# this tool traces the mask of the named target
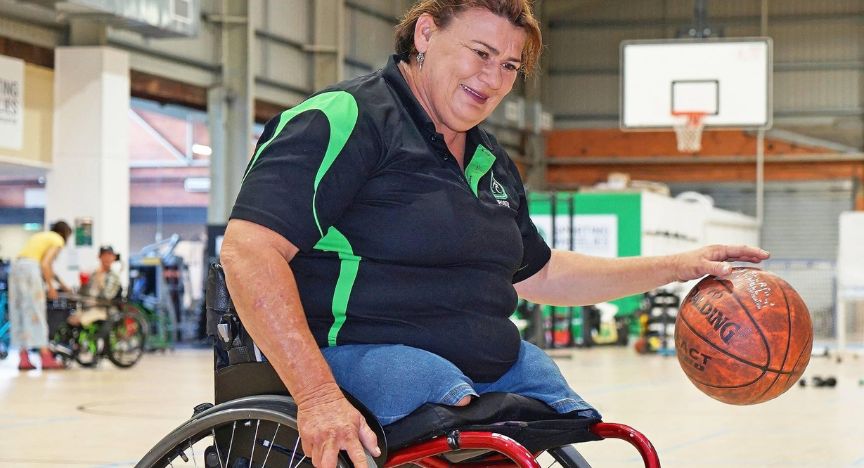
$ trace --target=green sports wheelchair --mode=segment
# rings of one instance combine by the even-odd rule
[[[217,263],[209,271],[206,295],[208,330],[215,338],[215,404],[206,403],[196,406],[191,417],[156,444],[136,466],[140,468],[186,466],[217,467],[287,467],[312,466],[311,459],[303,453],[297,426],[297,407],[276,373],[257,348],[240,321],[228,293],[222,268]],[[465,408],[426,404],[404,419],[383,427],[363,405],[346,393],[347,397],[366,418],[368,424],[376,432],[381,453],[378,457],[367,456],[368,466],[393,467],[404,465],[438,468],[456,465],[463,467],[498,466],[539,467],[537,458],[545,452],[562,467],[591,467],[572,444],[614,438],[625,440],[637,449],[646,468],[660,467],[656,450],[645,436],[628,426],[587,418],[559,414],[541,402],[515,394],[501,393],[483,394]],[[353,466],[344,451],[337,460],[340,468]]]

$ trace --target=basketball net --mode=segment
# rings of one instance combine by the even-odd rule
[[[674,121],[673,126],[676,135],[678,152],[689,153],[693,153],[698,152],[701,148],[701,137],[704,126],[704,118],[707,114],[703,112],[673,112]]]

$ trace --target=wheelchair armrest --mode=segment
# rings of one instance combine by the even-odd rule
[[[221,265],[214,262],[209,268],[205,298],[207,321],[206,331],[208,335],[214,338],[216,358],[215,366],[217,369],[231,365],[259,361],[263,359],[257,350],[253,340],[248,334],[242,324],[231,299],[225,278],[225,273]]]
[[[233,303],[230,297],[225,279],[225,273],[220,263],[212,263],[209,268],[205,295],[205,300],[207,315],[207,334],[213,336],[218,337],[218,333],[217,326],[223,314],[233,313],[234,309]]]

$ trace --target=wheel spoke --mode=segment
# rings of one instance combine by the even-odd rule
[[[291,468],[295,468],[299,467],[303,460],[305,460],[307,458],[305,454],[304,454],[302,458],[299,460],[298,460],[297,464],[293,467]]]
[[[230,463],[230,456],[233,445],[234,435],[236,429],[237,421],[234,421],[232,427],[231,437],[229,443],[229,448],[228,453],[226,459],[226,463]]]
[[[254,458],[254,453],[255,447],[257,443],[257,438],[258,430],[260,426],[260,419],[258,419],[256,423],[255,431],[252,439],[250,455],[249,464],[249,468],[252,468],[252,462]]]
[[[297,450],[300,441],[299,434],[296,440],[294,448],[292,452],[291,459],[288,464],[289,468],[292,468],[293,461],[297,452]],[[298,464],[299,466],[299,461]]]
[[[220,468],[225,468],[222,462],[221,455],[219,451],[218,443],[216,439],[215,428],[211,429],[211,431],[213,439],[213,445],[216,451],[217,458],[219,462],[220,466]]]
[[[189,448],[192,454],[193,463],[197,468],[197,461],[195,455],[195,451],[192,445],[192,440],[190,437],[189,442]]]
[[[281,424],[277,423],[276,430],[275,430],[271,440],[266,454],[264,460],[262,464],[262,467],[266,467],[266,464],[273,446],[275,444],[278,432],[281,426]]]

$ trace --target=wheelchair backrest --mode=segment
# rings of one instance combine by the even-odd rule
[[[220,264],[214,263],[209,268],[205,298],[207,321],[207,334],[213,337],[215,364],[214,386],[216,404],[245,396],[269,394],[288,395],[288,391],[272,367],[267,361],[243,326],[231,299],[226,283],[224,270]]]

